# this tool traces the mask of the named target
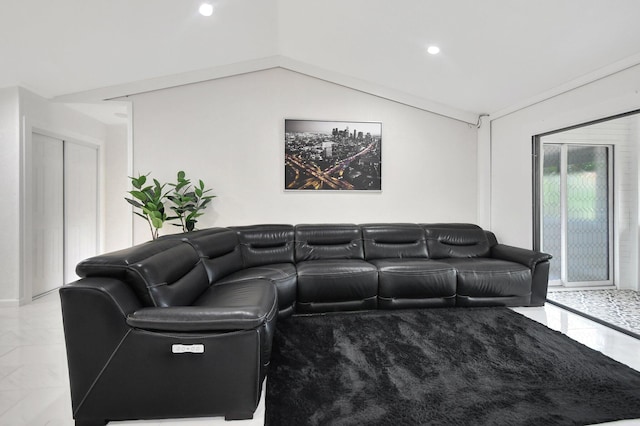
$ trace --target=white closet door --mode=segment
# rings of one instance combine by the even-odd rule
[[[65,215],[65,284],[79,279],[75,273],[75,266],[82,260],[96,255],[98,243],[98,152],[97,148],[65,141],[64,155]]]
[[[33,133],[32,138],[33,201],[32,246],[32,259],[33,270],[32,293],[35,296],[45,293],[63,285],[64,281],[64,271],[63,267],[64,257],[63,165],[63,141],[55,138]]]

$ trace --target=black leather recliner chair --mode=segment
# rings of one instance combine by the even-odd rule
[[[145,419],[225,415],[226,420],[251,418],[259,401],[270,354],[273,329],[278,312],[276,288],[270,281],[251,279],[229,285],[211,286],[204,260],[193,246],[178,239],[163,239],[84,261],[78,267],[78,273],[85,278],[60,289],[70,377],[73,415],[77,425],[105,424],[109,420]],[[227,230],[215,234],[221,236],[216,242],[235,237],[235,232]]]

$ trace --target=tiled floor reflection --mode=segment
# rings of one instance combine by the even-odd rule
[[[639,371],[640,371],[640,340],[621,333],[550,304],[546,304],[543,308],[514,308],[514,310],[551,328],[567,335],[577,341]]]
[[[54,293],[19,308],[0,308],[0,426],[18,426],[22,425],[37,426],[73,426],[59,297]],[[600,325],[551,305],[539,308],[516,308],[515,310],[640,371],[640,341]],[[246,426],[263,424],[264,412],[264,397],[253,420],[226,422],[221,418],[150,421],[111,422],[110,425],[181,425],[185,426],[206,425]],[[638,421],[615,422],[620,425],[638,425]]]

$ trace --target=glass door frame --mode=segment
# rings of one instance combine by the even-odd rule
[[[610,144],[584,143],[564,143],[548,143],[561,147],[561,194],[566,195],[561,197],[561,248],[562,252],[561,275],[560,280],[549,280],[549,286],[569,288],[582,287],[600,287],[605,286],[610,287],[615,284],[615,228],[614,199],[615,195],[614,184],[614,166],[615,146]],[[600,281],[575,281],[569,282],[567,278],[567,245],[566,241],[567,229],[566,182],[567,173],[566,162],[568,146],[592,146],[605,147],[608,153],[607,157],[608,211],[608,261],[609,279]],[[534,250],[545,251],[542,247],[543,235],[543,214],[542,189],[544,149],[543,137],[569,130],[580,126],[533,136],[533,208],[533,232]]]

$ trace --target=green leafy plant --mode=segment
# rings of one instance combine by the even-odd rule
[[[197,218],[203,215],[202,210],[204,210],[216,195],[206,195],[212,189],[206,189],[203,181],[199,180],[197,185],[192,185],[191,180],[187,179],[184,171],[177,172],[177,182],[168,184],[174,189],[167,197],[173,204],[170,208],[175,212],[176,216],[169,218],[170,220],[174,219],[178,219],[181,223],[172,225],[181,227],[184,232],[189,232],[196,229]]]
[[[158,238],[160,230],[167,221],[178,220],[179,224],[172,224],[182,228],[183,233],[195,230],[197,219],[204,214],[202,212],[216,195],[207,195],[212,190],[206,188],[203,181],[199,180],[197,185],[192,185],[191,180],[187,179],[184,171],[178,171],[176,183],[162,184],[157,179],[152,179],[154,185],[147,185],[149,174],[129,178],[134,189],[128,192],[132,197],[124,199],[139,211],[134,210],[134,214],[146,220],[149,225],[153,240]],[[165,203],[176,215],[168,217],[165,210]],[[166,186],[173,189],[164,191]],[[168,205],[168,201],[173,205]]]
[[[157,180],[153,178],[153,185],[146,185],[149,174],[133,177],[129,177],[134,189],[128,192],[133,198],[125,198],[126,201],[141,211],[134,211],[134,213],[148,222],[153,239],[158,239],[159,231],[163,226],[164,222],[168,219],[165,212],[164,201],[167,195],[164,191],[166,184],[162,184]]]

